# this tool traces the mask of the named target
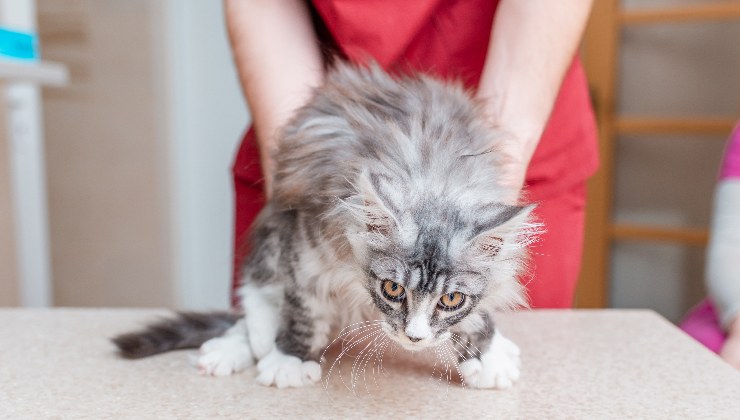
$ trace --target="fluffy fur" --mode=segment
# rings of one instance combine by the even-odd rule
[[[244,265],[240,293],[245,319],[201,346],[199,367],[205,374],[226,375],[257,363],[259,383],[281,387],[303,386],[321,379],[320,354],[341,327],[364,324],[367,338],[392,340],[410,351],[447,346],[455,351],[464,380],[473,387],[509,387],[518,377],[518,348],[494,329],[493,310],[522,306],[525,301],[518,277],[524,267],[526,250],[539,226],[530,220],[531,207],[508,206],[501,201],[512,193],[503,187],[501,168],[506,162],[499,149],[506,137],[487,125],[479,107],[461,87],[425,77],[392,78],[376,68],[362,69],[342,66],[331,73],[326,82],[284,129],[276,159],[277,167],[273,197],[256,220],[250,236],[251,252]],[[115,339],[124,356],[133,357],[167,350],[166,339],[153,339],[159,329]],[[190,323],[193,344],[214,330]],[[178,336],[170,347],[179,349],[186,340]],[[453,307],[442,302],[462,302]]]

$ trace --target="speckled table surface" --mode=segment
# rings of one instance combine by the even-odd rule
[[[523,361],[522,377],[513,389],[504,391],[470,390],[440,379],[426,358],[399,353],[386,356],[381,374],[369,367],[353,394],[342,382],[342,375],[333,375],[327,386],[282,390],[255,385],[253,369],[228,378],[201,377],[190,365],[187,351],[175,352],[138,361],[119,360],[107,338],[136,327],[165,311],[91,309],[20,310],[0,309],[0,418],[96,418],[180,418],[430,418],[434,417],[551,419],[558,418],[644,418],[697,419],[740,418],[740,374],[651,311],[531,311],[500,315],[496,320],[503,332],[521,346]]]

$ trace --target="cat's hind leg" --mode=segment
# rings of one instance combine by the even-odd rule
[[[242,304],[246,313],[246,324],[248,332],[249,342],[255,358],[259,360],[268,355],[274,346],[281,320],[280,312],[282,304],[283,286],[279,285],[269,285],[263,286],[247,285],[239,292],[242,296]]]
[[[227,376],[241,371],[253,365],[255,361],[248,340],[246,320],[242,318],[223,335],[209,340],[202,344],[197,359],[196,364],[199,371],[204,375],[221,376]]]
[[[260,359],[257,366],[258,372],[257,382],[266,386],[275,386],[279,388],[294,387],[300,387],[314,384],[321,379],[322,370],[318,360],[318,352],[327,345],[329,328],[317,309],[318,304],[307,304],[308,297],[295,290],[290,290],[285,292],[281,315],[281,323],[275,338],[275,345],[265,357]]]
[[[276,347],[269,354],[259,361],[257,382],[268,387],[273,385],[278,388],[297,387],[301,387],[314,384],[320,380],[322,373],[321,366],[316,361],[310,360],[303,360],[298,357],[284,353]]]
[[[315,329],[309,313],[293,292],[285,294],[283,284],[257,285],[248,283],[240,292],[243,306],[246,312],[245,327],[247,334],[243,335],[248,338],[248,345],[251,349],[253,357],[259,361],[257,365],[258,375],[256,381],[265,386],[275,386],[279,388],[298,387],[312,384],[321,379],[321,366],[314,361],[301,359],[296,354],[311,353],[300,345],[310,336],[315,336]]]
[[[227,376],[241,371],[254,365],[255,359],[260,360],[270,353],[274,347],[280,321],[280,309],[282,297],[282,287],[273,285],[259,286],[249,284],[241,288],[242,305],[247,315],[220,337],[214,338],[204,343],[200,348],[200,354],[197,361],[197,367],[201,373],[216,376]]]

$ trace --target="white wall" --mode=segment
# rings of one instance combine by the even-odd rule
[[[185,308],[226,308],[229,304],[229,293],[232,258],[233,198],[230,168],[237,145],[249,119],[232,62],[226,36],[222,1],[189,1],[167,0],[165,10],[165,52],[167,59],[165,73],[171,76],[168,82],[169,90],[170,127],[172,168],[174,252],[176,300],[178,306]]]
[[[63,63],[71,70],[69,84],[61,88],[43,89],[44,121],[46,136],[46,162],[54,304],[64,306],[175,306],[170,219],[169,142],[160,128],[168,124],[160,102],[166,90],[162,86],[160,66],[155,65],[155,46],[162,39],[161,0],[37,0],[38,15],[43,54],[46,59]]]
[[[39,0],[39,21],[47,58],[67,64],[71,71],[71,83],[67,88],[44,90],[45,122],[49,138],[47,162],[55,304],[78,306],[164,306],[182,308],[226,308],[229,302],[233,213],[230,170],[234,149],[249,120],[232,65],[222,14],[221,0]]]
[[[14,210],[18,255],[18,272],[20,280],[20,301],[23,306],[48,306],[51,302],[51,281],[49,257],[49,246],[45,175],[43,131],[41,121],[41,105],[39,88],[29,83],[15,83],[8,86],[6,97],[8,111],[8,132],[11,155],[11,166]],[[10,28],[30,32],[36,31],[36,9],[34,0],[0,0],[2,24]]]

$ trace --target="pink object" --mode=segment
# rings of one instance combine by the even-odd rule
[[[701,302],[689,312],[680,326],[682,330],[714,352],[719,353],[724,343],[726,336],[721,327],[718,317],[711,300],[706,299]]]
[[[721,169],[720,174],[720,179],[733,178],[740,178],[740,123],[735,128],[727,144]]]
[[[681,329],[694,338],[716,353],[719,353],[724,343],[726,336],[720,325],[720,321],[711,300],[707,298],[689,311],[684,320],[680,325]],[[740,178],[740,123],[734,129],[727,143],[722,164],[720,171],[720,180],[731,178]]]

